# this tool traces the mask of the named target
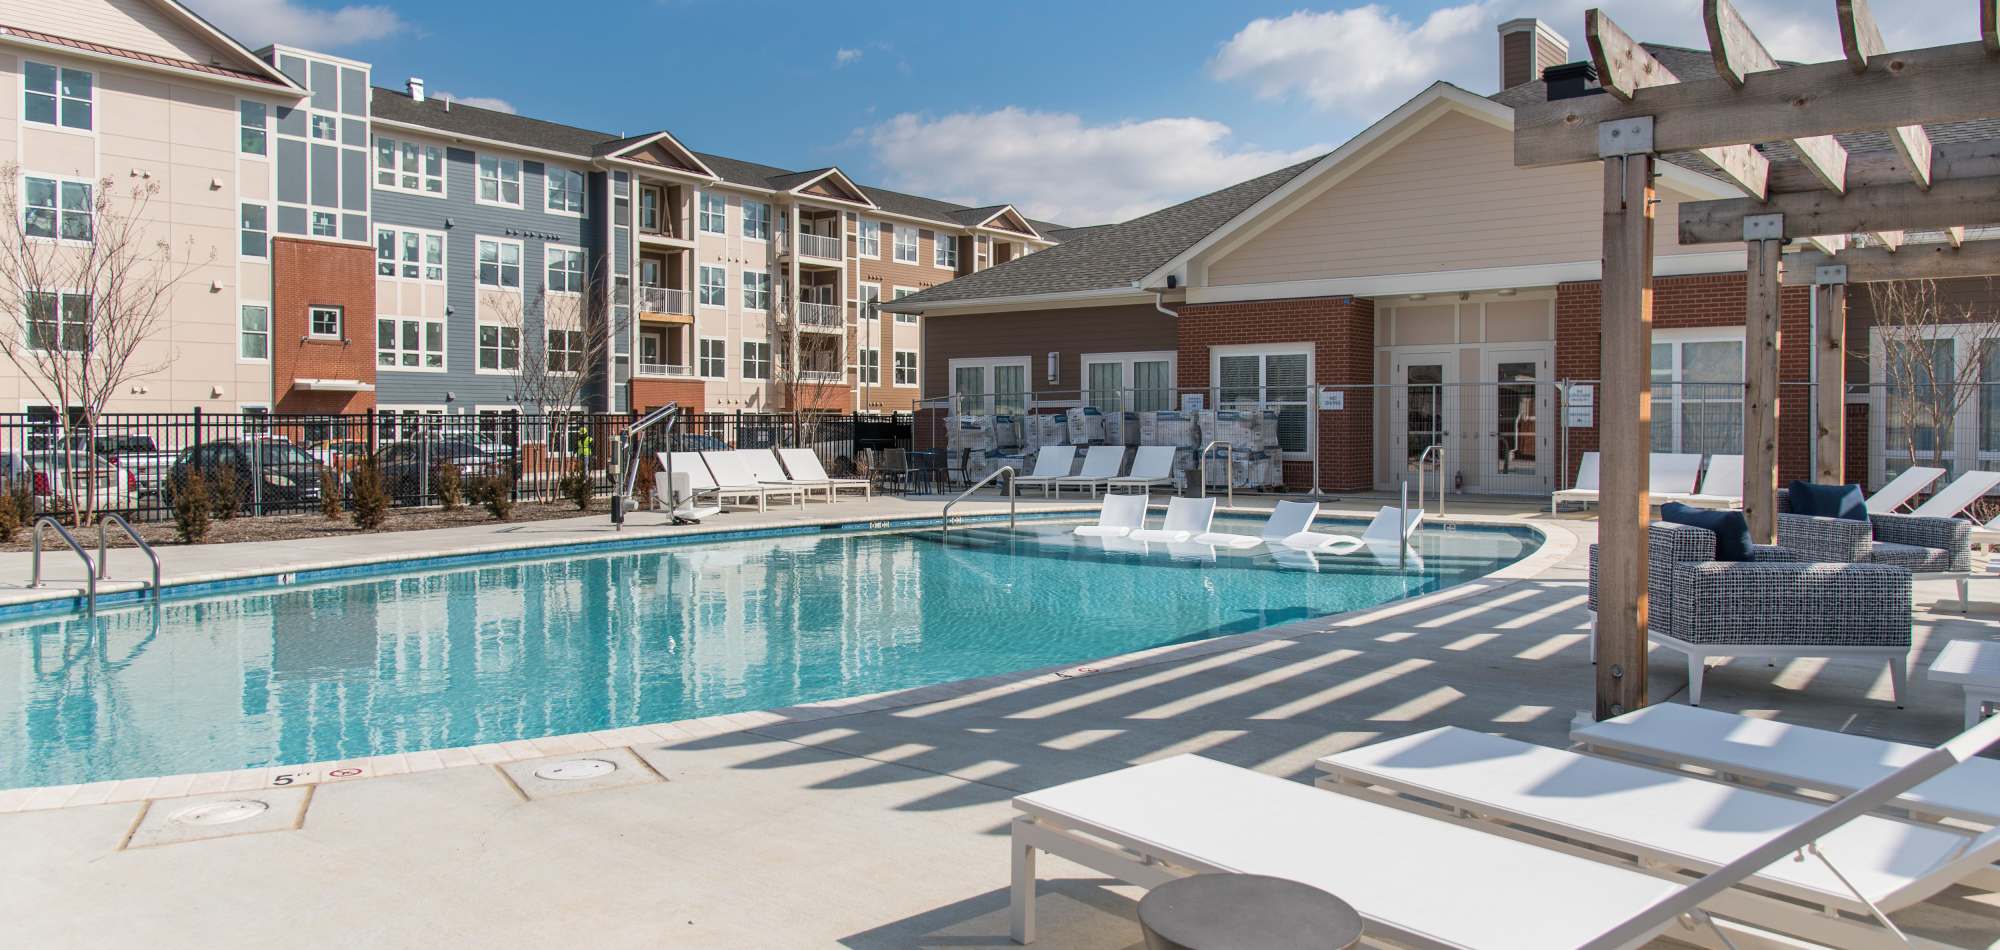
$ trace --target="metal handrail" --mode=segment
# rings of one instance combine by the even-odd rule
[[[1016,477],[1018,473],[1012,465],[1002,465],[946,503],[941,514],[941,534],[947,533],[950,525],[949,514],[952,507],[976,491],[1004,473],[1008,475],[1009,524],[1010,530],[1016,526],[1017,486]]]
[[[87,616],[94,616],[96,589],[96,567],[86,549],[53,516],[41,515],[35,522],[33,538],[30,588],[42,587],[41,577],[42,529],[44,525],[53,527],[74,552],[82,559],[86,566]]]
[[[162,575],[161,561],[153,547],[145,542],[125,518],[115,512],[102,512],[98,520],[98,552],[97,556],[99,577],[108,578],[108,553],[106,521],[115,522],[148,558],[152,567],[152,588],[155,604],[159,603],[162,595],[161,585]]]
[[[1206,498],[1206,478],[1208,471],[1208,461],[1211,450],[1219,444],[1224,447],[1226,463],[1225,482],[1228,507],[1234,509],[1233,490],[1233,444],[1223,440],[1214,440],[1203,447],[1200,460],[1199,487],[1198,497]]]
[[[1445,461],[1444,445],[1441,441],[1429,446],[1421,453],[1417,464],[1418,476],[1417,502],[1420,509],[1424,503],[1425,493],[1425,463],[1436,452],[1439,474],[1438,483],[1439,495],[1438,514],[1441,518],[1445,513],[1445,479],[1444,475]]]
[[[640,434],[653,426],[664,422],[666,426],[664,443],[667,447],[667,460],[663,470],[656,477],[665,477],[670,515],[674,507],[672,474],[672,435],[681,411],[676,400],[650,411],[627,427],[620,439],[624,442],[620,455],[624,470],[624,484],[613,497],[611,515],[615,530],[621,530],[625,519],[625,506],[636,488],[641,459],[638,454],[641,443]]]

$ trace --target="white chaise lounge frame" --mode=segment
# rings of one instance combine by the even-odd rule
[[[867,478],[837,478],[829,476],[813,449],[795,448],[777,448],[776,453],[791,477],[800,484],[826,485],[829,491],[829,501],[838,491],[860,489],[865,499],[872,497],[872,481]]]

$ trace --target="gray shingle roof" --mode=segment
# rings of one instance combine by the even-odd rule
[[[1122,223],[1085,228],[1067,229],[1049,226],[1066,239],[1061,244],[970,275],[966,275],[882,306],[884,310],[915,309],[950,301],[1126,288],[1305,171],[1323,155]]]

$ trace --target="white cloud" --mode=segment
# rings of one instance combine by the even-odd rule
[[[1627,32],[1644,41],[1707,49],[1700,0],[1650,0],[1644,3],[1602,4],[1600,0],[1477,0],[1435,8],[1421,19],[1407,18],[1381,3],[1253,20],[1221,46],[1208,68],[1217,79],[1245,84],[1262,98],[1299,99],[1320,110],[1373,120],[1440,78],[1478,92],[1491,92],[1498,84],[1496,24],[1517,17],[1538,17],[1569,38],[1572,61],[1589,55],[1581,32],[1586,8],[1603,5]],[[1800,0],[1739,0],[1738,7],[1766,45],[1781,60],[1822,61],[1841,56],[1836,20],[1830,6]],[[1917,48],[1976,39],[1975,7],[1956,0],[1905,0],[1897,4],[1897,17],[1883,21],[1887,42],[1894,48]]]
[[[863,50],[843,47],[836,50],[835,59],[836,68],[845,66],[858,61],[863,58]]]
[[[195,0],[190,5],[210,21],[254,50],[270,43],[286,43],[310,49],[332,48],[387,37],[411,26],[387,5],[352,4],[326,10],[290,0]]]
[[[495,97],[461,96],[445,91],[438,91],[431,94],[433,98],[447,99],[453,102],[484,109],[512,114],[518,111],[514,105],[507,100]]]
[[[903,113],[860,133],[894,187],[968,204],[1012,203],[1033,217],[1075,225],[1121,221],[1322,153],[1330,148],[1321,144],[1293,150],[1267,150],[1231,142],[1231,129],[1222,123],[1194,117],[1170,117],[1092,125],[1073,114],[1036,112],[1010,107],[991,112],[954,114],[935,118]]]

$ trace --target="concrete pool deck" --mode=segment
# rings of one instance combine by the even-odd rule
[[[800,721],[760,716],[593,734],[595,742],[540,749],[501,765],[481,762],[299,788],[242,789],[221,798],[270,797],[271,812],[207,838],[162,824],[194,801],[165,798],[0,814],[0,904],[20,946],[518,946],[584,941],[594,947],[1006,946],[1007,825],[1012,794],[1187,751],[1306,782],[1317,756],[1447,723],[1562,746],[1574,711],[1590,706],[1584,552],[1596,523],[1499,505],[1481,513],[1523,518],[1548,530],[1554,543],[1519,572],[1348,615],[1154,652],[1137,661],[906,691]],[[1927,744],[1959,730],[1957,691],[1914,675],[1906,710],[1894,709],[1880,665],[1803,659],[1775,667],[1739,660],[1709,672],[1707,706]],[[1138,946],[1131,888],[1106,887],[1096,873],[1045,856],[1040,947],[1125,948]],[[1960,893],[1896,919],[1934,938],[1981,946],[2000,935],[2000,910]],[[1919,583],[1916,670],[1950,639],[2000,636],[1994,622],[1928,610],[1951,585]],[[567,783],[537,778],[537,756],[617,760],[613,777]],[[1686,684],[1678,657],[1655,655],[1652,697],[1671,702]],[[935,516],[938,501],[887,499],[882,517]],[[222,552],[190,572],[256,565],[262,552]],[[380,537],[421,553],[460,539]],[[800,515],[782,511],[727,519],[733,529]],[[0,576],[25,577],[25,565],[0,559]],[[1337,510],[1373,510],[1373,498]],[[865,503],[841,503],[845,519]]]

